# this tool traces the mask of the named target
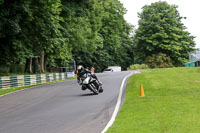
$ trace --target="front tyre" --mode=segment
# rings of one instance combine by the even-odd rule
[[[99,93],[102,93],[103,92],[103,88],[101,86],[99,89]]]
[[[96,89],[95,85],[91,84],[89,85],[88,85],[90,90],[96,95],[100,94],[98,93],[100,92]]]

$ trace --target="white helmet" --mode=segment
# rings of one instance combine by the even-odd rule
[[[77,69],[80,73],[83,69],[84,71],[84,67],[81,65],[80,64],[77,68]]]

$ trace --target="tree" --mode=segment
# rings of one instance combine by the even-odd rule
[[[70,0],[62,0],[62,8],[61,17],[64,19],[60,22],[62,27],[61,31],[63,35],[71,46],[73,54],[77,54],[81,51],[89,51],[93,52],[95,51],[97,46],[96,47],[97,34],[99,29],[101,25],[101,6],[98,6],[97,0],[76,0],[78,1]]]
[[[173,5],[169,5],[167,2],[163,2],[159,1],[160,2],[152,3],[151,5],[147,5],[143,7],[143,11],[139,14],[140,19],[139,22],[139,26],[137,30],[136,29],[135,42],[135,50],[137,57],[137,62],[144,62],[147,57],[152,56],[159,53],[163,53],[164,54],[171,59],[173,65],[176,66],[182,66],[184,63],[188,58],[188,52],[192,51],[194,48],[195,44],[193,40],[194,38],[187,30],[186,32],[186,28],[181,21],[184,18],[180,16],[180,15],[177,9],[177,6]]]
[[[132,34],[134,26],[133,28],[133,26],[129,24],[124,20],[123,23],[123,30],[120,31],[121,44],[119,50],[118,48],[115,56],[115,62],[116,62],[120,63],[118,65],[122,67],[123,70],[126,70],[130,65],[134,63],[134,55],[133,42],[134,44],[133,40],[133,36]]]
[[[40,71],[44,72],[45,70],[45,65],[48,60],[49,64],[53,62],[57,58],[65,59],[66,56],[67,58],[67,52],[65,48],[60,48],[64,45],[65,47],[65,43],[63,43],[62,36],[59,29],[60,27],[59,21],[60,21],[61,4],[60,0],[47,1],[45,0],[39,0],[37,1],[31,0],[31,15],[32,19],[30,21],[27,25],[28,29],[27,38],[29,42],[28,43],[33,54],[33,56],[27,59],[28,64],[30,62],[29,60],[34,57],[35,64],[40,66]],[[26,66],[30,66],[32,65],[28,65]]]
[[[133,55],[132,38],[129,34],[133,28],[124,20],[123,16],[126,11],[122,4],[117,0],[54,0],[50,1],[42,0],[12,0],[8,1],[2,0],[0,2],[0,57],[0,66],[4,65],[9,67],[13,64],[15,65],[21,64],[25,66],[25,72],[33,73],[44,72],[47,66],[51,67],[66,66],[69,60],[74,59],[77,64],[82,64],[88,67],[94,66],[97,71],[102,71],[102,69],[110,65],[121,65],[124,70],[133,60]]]
[[[60,13],[61,11],[61,4],[60,0],[55,0],[51,1],[41,0],[33,1],[35,0],[13,0],[7,1],[0,2],[0,12],[1,10],[0,16],[1,20],[0,21],[0,47],[1,45],[0,54],[1,58],[0,60],[0,64],[3,65],[21,64],[25,64],[25,71],[31,73],[34,71],[32,69],[43,72],[45,71],[46,61],[49,66],[54,66],[66,64],[67,60],[72,59],[71,55],[70,48],[66,42],[66,39],[62,35],[60,31],[61,27],[59,22],[61,21]]]
[[[29,8],[30,2],[29,0],[25,1],[19,0],[20,1],[15,0],[11,0],[9,1],[1,1],[0,4],[0,51],[0,64],[1,66],[4,65],[19,64],[25,62],[25,58],[27,54],[29,51],[25,45],[23,40],[26,40],[24,36],[26,36],[26,35],[22,33],[22,24],[21,26],[22,19],[25,19],[25,22],[27,19],[23,17],[28,16]]]
[[[103,42],[103,46],[98,48],[95,54],[96,61],[97,59],[98,66],[101,66],[101,70],[102,69],[111,65],[117,65],[122,66],[123,69],[126,69],[129,65],[133,63],[132,58],[133,60],[132,40],[130,34],[132,30],[132,26],[131,26],[125,21],[123,16],[126,12],[126,11],[122,4],[117,0],[103,0],[102,3],[103,7],[102,26],[100,30],[99,31],[100,38],[102,38]]]

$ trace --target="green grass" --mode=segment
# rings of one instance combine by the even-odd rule
[[[124,104],[121,109],[112,127],[110,127],[107,133],[200,133],[200,68],[170,68],[168,69],[157,69],[147,70],[140,74],[137,74],[129,78],[127,85],[126,95],[126,99]],[[145,97],[139,97],[140,84],[143,84],[145,95]]]
[[[39,84],[26,86],[13,88],[5,89],[0,90],[0,96],[3,95],[7,94],[8,93],[14,92],[15,91],[24,89],[29,88],[36,86],[41,86],[42,85],[54,83],[68,80],[77,79],[75,78],[77,77],[63,80],[59,80],[51,82]]]

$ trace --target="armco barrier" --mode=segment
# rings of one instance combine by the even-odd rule
[[[21,87],[23,86],[39,84],[49,82],[58,80],[62,80],[75,77],[75,76],[74,72],[66,72],[64,73],[59,73],[43,74],[27,75],[11,76],[4,76],[0,77],[0,89],[5,89],[17,87]]]

